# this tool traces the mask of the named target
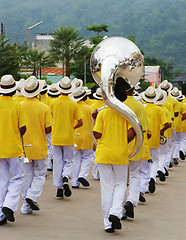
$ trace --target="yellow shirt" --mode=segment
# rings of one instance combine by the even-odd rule
[[[139,120],[142,126],[143,131],[146,131],[148,126],[147,119],[144,106],[143,105],[143,104],[138,101],[132,96],[127,96],[127,98],[124,103],[135,113]],[[139,152],[133,157],[129,160],[136,161],[143,159],[145,156],[145,143],[143,142],[142,146]],[[135,140],[134,140],[129,143],[129,149],[132,149],[135,143]]]
[[[87,99],[85,101],[86,104],[91,105],[93,104],[95,100],[94,99],[90,99],[88,96]]]
[[[172,124],[172,120],[171,115],[167,108],[162,105],[159,105],[159,107],[161,107],[165,113],[167,118],[167,122]],[[165,130],[164,134],[167,138],[167,139],[171,137],[172,137],[172,128],[167,128],[169,129]],[[163,127],[164,126],[161,126],[161,130]]]
[[[95,100],[95,101],[91,106],[93,109],[93,111],[100,108],[105,106],[105,104],[103,100]]]
[[[51,100],[48,96],[47,98],[47,93],[46,93],[42,95],[39,96],[41,97],[39,97],[41,102],[44,103],[49,106]]]
[[[179,102],[179,106],[180,112],[177,118],[176,119],[176,132],[182,132],[184,128],[185,123],[184,121],[186,120],[182,121],[182,113],[183,115],[186,111],[186,105],[184,103],[180,102]]]
[[[182,132],[186,132],[186,119],[182,121],[182,125],[181,130]],[[184,110],[185,112],[186,104],[186,103],[183,103],[183,100],[182,102],[184,105]],[[185,97],[185,99],[186,99],[186,98]]]
[[[177,100],[173,97],[168,94],[167,99],[173,106],[174,112],[179,112],[179,104],[178,100]]]
[[[74,132],[79,134],[79,136],[75,135],[75,143],[79,146],[74,149],[88,149],[93,148],[93,140],[91,134],[90,125],[91,127],[92,114],[93,110],[91,106],[87,104],[83,101],[79,101],[78,104],[84,117],[82,118],[83,122],[83,126],[75,130],[76,131]]]
[[[20,132],[20,128],[26,125],[27,121],[25,113],[20,103],[16,101],[11,97],[7,96],[1,96],[0,99],[0,158],[12,158],[19,157],[23,155],[23,150],[21,140]]]
[[[97,163],[108,164],[123,165],[128,164],[129,157],[129,153],[127,137],[127,132],[130,127],[131,129],[131,126],[127,120],[114,110],[108,107],[100,111],[97,116],[96,123],[93,130],[102,134],[102,136],[98,141],[96,151],[96,155],[95,162]]]
[[[14,100],[19,101],[17,102],[21,102],[25,100],[25,97],[24,96],[20,96],[15,94],[14,96]]]
[[[51,101],[50,106],[50,110],[55,122],[55,125],[53,126],[51,143],[54,145],[63,146],[70,146],[75,144],[75,136],[74,132],[75,120],[79,120],[83,118],[83,115],[78,104],[72,100],[67,96],[63,95],[59,96],[61,97],[55,99]]]
[[[165,125],[168,121],[165,113],[162,108],[152,103],[146,103],[145,111],[148,119],[148,121],[150,121],[152,125],[151,131],[152,135],[150,139],[148,139],[148,144],[149,148],[158,148],[160,144],[160,133],[161,127]]]
[[[147,141],[148,143],[147,132],[145,132],[144,135],[144,139],[145,153],[145,158],[144,156],[143,161],[146,161],[151,159],[150,149],[149,149],[148,145]]]
[[[28,159],[33,160],[45,159],[47,156],[47,144],[46,137],[45,128],[52,126],[54,122],[52,118],[51,114],[47,105],[42,103],[36,98],[27,98],[22,102],[21,103],[26,114],[27,118],[29,122],[27,128],[27,130],[23,137],[24,145],[28,145],[31,144],[31,147],[25,147],[25,152]]]

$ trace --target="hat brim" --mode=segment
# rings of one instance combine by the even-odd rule
[[[101,100],[103,100],[103,98],[98,96],[96,93],[97,92],[93,93],[93,97],[96,99]]]
[[[156,96],[153,98],[148,98],[145,94],[145,92],[142,92],[140,95],[144,101],[149,103],[153,103],[157,101],[159,97],[159,94],[156,93]]]
[[[168,83],[169,87],[167,89],[163,88],[162,87],[162,82],[159,86],[159,88],[160,88],[165,91],[170,92],[172,90],[173,86],[169,81]]]
[[[16,95],[19,96],[23,96],[21,92],[21,89],[17,90],[19,89],[16,89]]]
[[[49,89],[47,93],[51,95],[52,96],[57,96],[61,94],[62,93],[58,90],[57,92],[51,92]]]
[[[26,92],[24,86],[22,86],[21,91],[22,95],[28,98],[30,98],[34,97],[38,95],[42,89],[44,85],[44,81],[42,80],[38,80],[39,84],[39,86],[37,90],[31,93]]]
[[[162,90],[163,98],[160,100],[156,100],[154,103],[157,105],[162,105],[166,102],[167,98],[167,94],[166,91]],[[158,99],[159,99],[159,98],[158,97]]]
[[[3,94],[7,94],[13,92],[17,89],[17,82],[15,82],[15,86],[11,88],[7,89],[5,89],[1,87],[0,88],[0,95],[2,93]]]
[[[61,88],[59,85],[60,83],[59,81],[56,85],[56,87],[60,92],[61,93],[68,94],[72,93],[73,89],[74,91],[74,87],[72,84],[70,88],[66,90]]]
[[[87,97],[87,93],[85,92],[86,93],[82,96],[78,98],[74,98],[73,94],[70,95],[69,98],[74,101],[77,102],[84,98],[86,95]]]
[[[180,98],[182,95],[181,91],[179,91],[179,95],[177,96],[172,95],[172,92],[170,90],[169,95],[175,98],[176,99]]]
[[[44,90],[43,88],[40,92],[41,93],[46,91],[47,89],[47,92],[49,88],[48,87],[47,85]]]

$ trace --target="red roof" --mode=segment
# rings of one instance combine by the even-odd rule
[[[55,67],[51,67],[49,68],[42,68],[41,70],[41,74],[47,75],[51,75],[49,74],[54,75],[62,75],[63,71],[63,69],[61,68]]]

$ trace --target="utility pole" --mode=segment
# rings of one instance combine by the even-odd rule
[[[2,22],[1,24],[1,36],[3,37],[5,34],[5,26]],[[4,38],[2,38],[1,48],[2,47],[3,49]]]

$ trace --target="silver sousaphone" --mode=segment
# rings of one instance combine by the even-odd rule
[[[132,88],[138,83],[140,79],[143,74],[144,69],[143,62],[143,57],[138,47],[131,41],[125,38],[121,37],[111,37],[105,39],[96,46],[91,56],[90,63],[90,67],[92,75],[97,84],[101,87],[104,102],[108,106],[112,108],[122,115],[130,122],[134,129],[136,133],[136,139],[134,147],[129,154],[130,158],[137,154],[141,147],[143,142],[143,132],[141,124],[138,119],[134,112],[123,103],[116,98],[114,94],[114,86],[118,77],[122,77],[127,78],[129,84]]]

